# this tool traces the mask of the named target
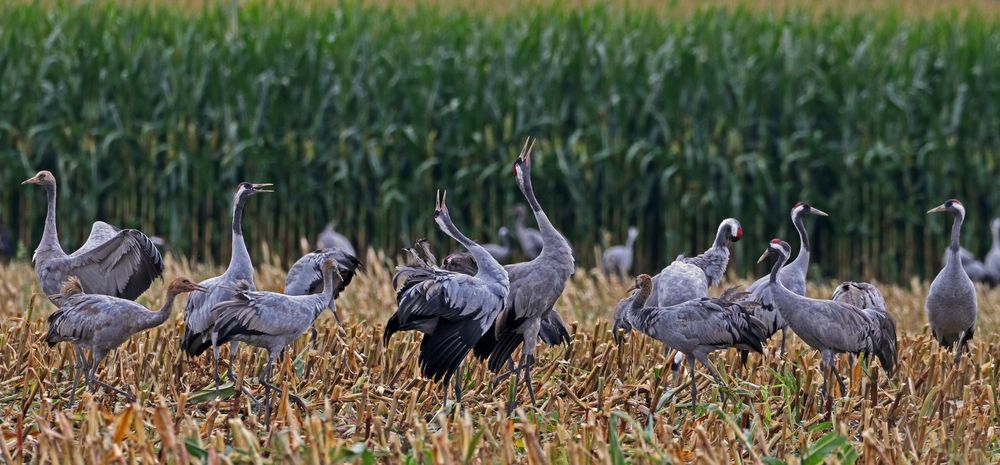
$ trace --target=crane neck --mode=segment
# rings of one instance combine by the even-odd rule
[[[651,281],[644,281],[639,287],[637,292],[632,302],[631,306],[631,310],[636,311],[641,310],[644,306],[650,295],[652,290]]]
[[[626,243],[626,247],[630,253],[633,252],[634,244],[636,239],[636,235],[629,235],[627,238]]]
[[[993,222],[991,225],[992,248],[996,249],[1000,249],[1000,224]]]
[[[242,214],[248,197],[243,197],[237,197],[234,201],[232,220],[232,233],[231,260],[227,272],[230,276],[248,279],[252,279],[253,268],[251,259],[244,239],[242,227]]]
[[[793,224],[798,233],[800,240],[800,248],[798,254],[792,264],[799,264],[808,267],[810,256],[810,244],[807,230],[804,225],[802,217],[802,214],[793,214]]]
[[[149,317],[140,325],[142,329],[147,329],[159,326],[165,322],[170,316],[172,312],[173,305],[177,296],[180,292],[175,291],[168,289],[164,303],[158,311],[154,312],[149,312]]]
[[[960,241],[961,227],[964,220],[964,215],[961,213],[954,213],[954,220],[951,233],[951,240],[949,248],[950,252],[956,255],[959,253],[960,247]]]
[[[553,225],[542,208],[534,193],[530,173],[530,169],[521,173],[521,181],[519,183],[522,193],[528,202],[531,208],[542,237],[543,246],[539,257],[546,256],[567,256],[572,257],[572,250],[568,242],[565,238]],[[523,217],[519,218],[520,227],[523,227]]]
[[[771,285],[776,287],[785,288],[778,278],[780,270],[786,262],[788,257],[783,253],[779,253],[778,259],[777,259],[772,267],[769,277],[769,281]]]
[[[334,296],[340,280],[335,277],[337,276],[333,267],[323,270],[323,278],[324,284],[321,296],[321,301],[327,304],[323,307],[319,308],[316,312],[317,317],[327,306],[334,311]]]
[[[37,250],[56,251],[60,253],[64,253],[59,243],[57,225],[57,186],[53,183],[44,185],[47,197],[47,210],[42,239]]]

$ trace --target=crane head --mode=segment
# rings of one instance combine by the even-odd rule
[[[237,187],[237,192],[236,194],[239,198],[252,196],[258,193],[270,193],[274,191],[270,189],[274,184],[269,183],[257,183],[241,182]]]
[[[947,212],[964,218],[965,214],[965,209],[961,202],[956,199],[949,199],[942,204],[928,211],[927,214]]]
[[[743,233],[741,225],[737,219],[733,218],[726,218],[720,225],[720,234],[725,227],[730,241],[735,242],[739,241],[742,237]]]
[[[528,137],[523,148],[519,155],[515,160],[512,167],[512,172],[519,185],[523,190],[526,180],[530,178],[531,154],[534,146],[535,138]]]
[[[185,277],[178,277],[173,280],[168,287],[168,294],[172,294],[175,295],[183,293],[197,291],[202,292],[206,292],[208,289],[191,281]]]
[[[760,257],[757,261],[759,264],[771,255],[780,255],[786,259],[790,255],[791,249],[789,244],[779,238],[774,238],[768,243],[768,248]]]
[[[46,186],[54,186],[56,182],[54,175],[49,171],[44,170],[40,171],[34,176],[26,180],[21,183],[22,185],[27,184],[32,184]]]
[[[829,216],[828,214],[820,210],[813,207],[809,204],[805,202],[800,201],[795,204],[792,209],[792,217],[793,221],[799,216],[804,214],[808,214],[820,216]]]

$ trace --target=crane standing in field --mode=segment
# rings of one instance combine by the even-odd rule
[[[570,342],[570,337],[554,307],[575,269],[571,246],[567,240],[552,224],[534,194],[531,177],[531,157],[534,141],[529,138],[512,167],[518,186],[531,207],[540,229],[542,245],[539,255],[530,261],[505,266],[510,278],[510,292],[506,300],[503,314],[496,319],[495,328],[488,336],[482,338],[474,351],[479,359],[488,359],[488,368],[497,373],[506,363],[510,374],[515,374],[515,392],[520,381],[524,379],[532,404],[537,403],[529,371],[535,362],[534,353],[540,338],[546,342]],[[512,354],[520,345],[521,360],[519,365],[514,366]],[[516,400],[508,407],[512,411],[516,406]]]
[[[786,288],[792,292],[801,296],[805,296],[811,251],[808,232],[803,223],[803,216],[807,215],[828,216],[826,213],[804,202],[797,202],[791,210],[791,219],[800,239],[800,248],[796,259],[784,267],[779,271],[778,278]],[[755,300],[762,303],[761,311],[759,316],[768,328],[768,339],[781,329],[781,356],[785,355],[786,335],[787,325],[770,297],[769,276],[764,276],[753,283],[747,290]],[[747,354],[744,350],[740,355],[745,364]]]
[[[602,258],[603,270],[606,275],[616,275],[624,279],[631,270],[634,256],[634,243],[638,235],[638,229],[633,226],[628,227],[627,239],[625,245],[613,246],[604,251]]]
[[[77,277],[84,292],[124,298],[130,300],[136,300],[162,274],[163,266],[161,255],[149,238],[140,231],[133,229],[119,230],[108,224],[100,221],[94,222],[88,241],[79,249],[68,256],[63,250],[59,242],[56,220],[57,186],[55,176],[50,171],[41,171],[21,184],[41,185],[47,193],[47,213],[42,238],[34,254],[35,270],[40,286],[47,296],[59,294],[62,284],[71,276]]]
[[[530,260],[534,259],[540,254],[544,244],[542,234],[539,230],[525,226],[526,216],[526,210],[523,205],[519,204],[514,207],[515,215],[515,234],[522,250],[526,257]]]
[[[334,294],[343,288],[342,279],[337,270],[337,264],[333,258],[326,258],[322,264],[323,285],[322,293],[292,296],[279,293],[246,290],[238,292],[228,300],[216,304],[212,309],[214,316],[214,325],[220,343],[240,341],[267,351],[267,360],[258,380],[264,386],[265,422],[270,430],[271,395],[274,390],[281,390],[269,382],[273,364],[292,342],[313,326],[316,318],[324,309],[329,308],[336,314]],[[290,395],[291,399],[304,408],[306,403],[298,396]]]
[[[727,218],[720,223],[712,247],[696,257],[686,257],[680,256],[652,279],[652,295],[646,302],[646,306],[665,307],[707,296],[709,286],[718,285],[725,273],[730,256],[729,245],[742,237],[742,229],[739,222],[733,218]]]
[[[214,373],[215,387],[219,389],[220,382],[218,365],[219,351],[218,335],[214,329],[214,315],[211,309],[220,302],[232,299],[240,286],[245,286],[247,290],[254,291],[254,268],[242,233],[242,215],[245,206],[250,197],[263,192],[271,192],[271,184],[254,184],[243,182],[238,185],[233,201],[232,226],[232,241],[231,259],[227,269],[222,275],[202,281],[200,285],[207,288],[207,292],[191,296],[185,309],[185,327],[181,347],[191,357],[198,356],[210,347],[213,351]],[[238,348],[238,342],[234,342],[230,347],[228,378],[236,382],[234,361]]]
[[[933,335],[940,345],[956,352],[955,363],[959,364],[963,350],[974,334],[978,315],[978,305],[975,287],[963,267],[959,256],[961,227],[965,217],[965,207],[957,200],[951,199],[929,211],[927,214],[945,212],[952,214],[954,218],[951,234],[951,238],[946,261],[943,268],[931,283],[926,302],[926,308]]]
[[[888,374],[892,375],[896,362],[897,345],[895,320],[884,309],[862,308],[838,301],[807,298],[794,293],[785,287],[778,278],[778,274],[790,255],[791,248],[787,243],[776,238],[768,244],[768,249],[759,257],[758,264],[771,255],[778,255],[769,277],[772,298],[782,317],[793,331],[809,346],[821,352],[824,378],[823,391],[829,405],[832,399],[829,383],[830,371],[836,377],[842,393],[847,393],[844,383],[835,365],[835,358],[839,353],[860,354],[875,354]]]
[[[81,373],[87,372],[86,384],[93,389],[99,385],[134,401],[136,396],[96,378],[97,367],[109,352],[137,333],[163,324],[170,316],[175,298],[182,293],[207,290],[185,278],[176,278],[167,288],[166,300],[159,311],[153,312],[130,300],[104,295],[84,293],[79,279],[70,277],[59,294],[52,296],[53,302],[58,302],[59,309],[48,317],[49,329],[45,340],[50,347],[60,342],[67,341],[73,344],[76,357],[73,385],[68,406],[72,408]],[[89,363],[84,353],[84,349],[90,350],[91,359]]]
[[[457,402],[461,401],[461,377],[453,376],[461,371],[461,365],[467,354],[490,328],[501,311],[510,288],[508,273],[484,248],[465,236],[452,222],[446,203],[446,193],[436,201],[434,220],[443,232],[463,245],[471,254],[477,265],[477,273],[473,276],[438,268],[433,264],[418,259],[414,266],[406,265],[399,266],[393,280],[394,287],[399,287],[396,296],[398,308],[385,325],[383,340],[385,346],[395,332],[415,330],[424,334],[420,349],[419,360],[422,376],[444,382],[443,406],[447,407],[448,383],[454,378],[454,388]]]
[[[323,231],[317,236],[317,249],[338,249],[352,256],[357,257],[355,249],[347,237],[335,230],[333,222],[327,224]]]
[[[338,266],[338,274],[342,277],[334,291],[332,299],[338,298],[340,294],[351,282],[359,269],[364,269],[364,264],[354,256],[338,248],[328,248],[309,253],[297,260],[289,270],[286,277],[284,289],[284,294],[290,296],[322,293],[324,284],[322,269],[323,265],[327,259],[333,259]],[[339,326],[341,335],[345,334],[342,328],[343,324],[337,309],[331,300],[330,308]],[[317,341],[317,332],[314,325],[311,331],[313,341]]]
[[[757,304],[751,301],[733,302],[733,292],[726,292],[720,299],[704,298],[695,299],[667,307],[644,307],[652,289],[652,278],[645,274],[637,277],[633,293],[620,302],[614,316],[613,333],[617,343],[621,342],[619,330],[629,331],[633,328],[661,342],[666,347],[679,351],[688,360],[691,379],[692,399],[692,409],[697,405],[697,387],[695,379],[695,364],[696,360],[706,367],[721,388],[724,384],[720,374],[707,357],[711,352],[732,347],[742,347],[762,353],[762,343],[767,339],[764,324],[754,317],[749,308]]]

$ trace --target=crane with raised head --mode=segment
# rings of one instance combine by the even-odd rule
[[[508,373],[497,378],[497,382],[512,374],[515,378],[515,393],[519,383],[523,380],[534,405],[536,398],[529,371],[535,362],[534,354],[539,341],[554,343],[570,342],[569,332],[554,308],[575,268],[571,245],[551,222],[537,199],[533,190],[531,175],[533,140],[528,138],[512,168],[518,186],[532,210],[539,227],[542,244],[539,254],[530,261],[504,266],[510,277],[510,292],[506,300],[503,314],[497,318],[493,332],[482,339],[475,349],[476,357],[488,360],[488,369],[497,372],[506,364]],[[521,361],[516,366],[513,361],[513,352],[521,347]],[[507,407],[512,411],[516,406],[516,400]]]
[[[801,296],[805,296],[811,252],[808,230],[804,227],[803,219],[804,215],[829,216],[825,213],[805,202],[798,202],[791,208],[791,219],[800,239],[800,248],[795,260],[783,267],[779,272],[778,278],[786,288]],[[781,330],[781,356],[785,353],[787,325],[776,308],[770,296],[769,284],[769,276],[764,276],[753,283],[747,290],[753,298],[762,304],[759,317],[768,328],[768,339],[778,331]],[[741,352],[741,358],[745,364],[747,353]]]
[[[167,288],[166,299],[159,311],[150,311],[141,305],[127,299],[104,295],[86,293],[77,277],[70,277],[60,292],[50,297],[60,307],[48,317],[49,326],[46,341],[50,347],[65,340],[73,345],[76,357],[73,386],[70,395],[69,408],[73,406],[81,374],[86,373],[86,384],[92,389],[101,386],[125,397],[131,402],[135,400],[135,395],[111,385],[97,378],[96,373],[97,367],[110,351],[119,346],[137,333],[163,324],[170,316],[175,298],[182,293],[196,291],[205,292],[205,288],[192,282],[186,278],[176,278]],[[89,361],[84,350],[91,352]]]
[[[510,243],[510,232],[506,226],[501,226],[498,231],[498,237],[499,243],[493,243],[483,244],[483,247],[499,262],[506,260],[510,255],[511,250]]]
[[[100,294],[134,300],[147,290],[154,280],[162,276],[163,264],[161,255],[149,237],[135,229],[119,230],[107,223],[98,221],[93,224],[89,238],[81,248],[71,254],[66,254],[60,244],[57,229],[56,211],[57,203],[57,185],[55,176],[50,171],[39,171],[36,175],[21,183],[42,186],[47,194],[47,212],[42,237],[33,257],[37,279],[45,295],[57,295],[63,283],[70,277],[77,277],[83,290],[89,294]]]
[[[199,355],[210,347],[213,352],[215,390],[219,389],[220,381],[218,363],[220,342],[214,328],[214,315],[211,309],[218,303],[232,299],[239,288],[243,287],[251,291],[255,291],[253,265],[243,236],[242,223],[243,211],[248,200],[257,193],[268,193],[272,184],[257,184],[242,182],[237,186],[233,199],[232,218],[231,257],[229,265],[223,274],[203,281],[199,284],[208,290],[204,293],[194,295],[189,298],[185,310],[185,326],[180,348],[189,356],[194,357]],[[236,382],[234,361],[238,350],[238,342],[234,342],[230,346],[228,378]]]
[[[424,335],[420,345],[419,364],[423,376],[444,383],[443,406],[447,407],[448,387],[453,378],[456,401],[461,402],[461,376],[456,377],[467,354],[490,328],[501,311],[510,288],[508,273],[484,248],[464,235],[453,223],[446,205],[446,193],[437,197],[434,220],[443,232],[466,248],[476,262],[477,272],[472,276],[457,272],[440,269],[431,262],[417,260],[415,264],[398,266],[392,285],[399,288],[396,295],[398,309],[387,321],[382,341],[386,346],[393,334],[402,331],[419,331]]]
[[[927,213],[950,213],[954,218],[951,233],[951,238],[944,266],[932,282],[927,297],[925,306],[933,335],[940,345],[955,351],[955,364],[959,364],[963,350],[975,332],[978,315],[978,302],[975,287],[963,267],[959,256],[961,228],[964,221],[966,212],[964,206],[957,199],[950,199]]]

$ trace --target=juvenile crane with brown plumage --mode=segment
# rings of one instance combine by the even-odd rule
[[[163,324],[170,316],[175,298],[182,293],[207,290],[185,278],[176,278],[167,288],[166,300],[159,311],[153,312],[130,300],[105,295],[84,293],[79,280],[71,276],[60,293],[50,297],[60,308],[48,317],[49,326],[46,342],[51,346],[64,341],[72,343],[76,354],[76,362],[73,385],[70,396],[69,407],[73,405],[81,373],[87,372],[86,382],[92,389],[99,385],[124,396],[131,401],[135,399],[133,395],[96,378],[97,367],[109,352],[140,332]],[[92,358],[88,362],[83,349],[88,349]]]

